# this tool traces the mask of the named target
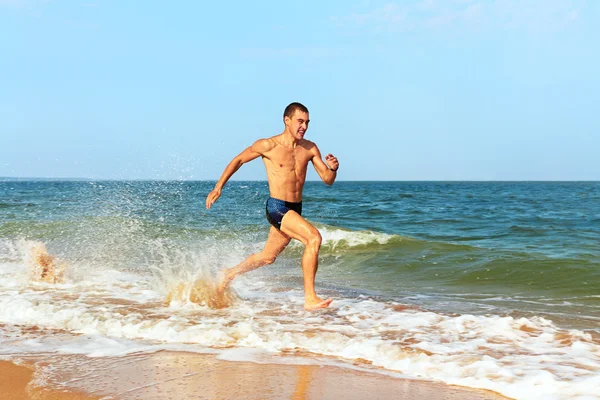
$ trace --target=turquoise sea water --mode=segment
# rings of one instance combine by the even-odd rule
[[[339,330],[329,333],[345,337],[322,337],[329,345],[305,344],[309,337],[285,346],[287,335],[301,334],[277,317],[276,308],[290,309],[300,318],[312,319],[301,310],[301,244],[293,244],[271,265],[245,275],[233,284],[240,300],[228,311],[239,316],[247,312],[268,314],[260,327],[248,328],[262,340],[260,346],[249,338],[232,344],[240,348],[283,349],[287,346],[342,360],[360,358],[401,374],[496,390],[513,397],[525,388],[535,393],[535,385],[526,386],[545,363],[535,358],[548,350],[549,396],[524,398],[564,398],[591,395],[584,388],[598,384],[600,319],[600,182],[336,182],[331,188],[318,182],[308,182],[304,191],[303,215],[317,226],[324,237],[316,286],[321,295],[334,297],[332,309],[319,316],[332,324],[349,324],[364,334],[362,346],[384,346],[368,354],[354,348],[357,334]],[[211,211],[204,208],[205,199],[215,182],[117,181],[0,181],[0,299],[0,322],[7,331],[31,324],[70,331],[75,335],[91,334],[157,343],[185,343],[190,340],[166,339],[150,327],[146,333],[124,334],[124,330],[99,329],[97,311],[79,295],[86,287],[113,284],[104,280],[108,275],[121,284],[129,301],[156,304],[151,317],[142,313],[139,320],[158,318],[165,295],[175,282],[191,282],[200,275],[216,276],[221,269],[235,265],[247,255],[260,250],[270,228],[264,216],[267,182],[230,182]],[[64,281],[56,286],[23,280],[27,273],[27,253],[33,243],[41,243],[66,266]],[[497,369],[523,372],[505,379],[487,377],[474,381],[465,364],[473,345],[489,349]],[[60,323],[48,322],[48,310],[36,296],[43,292],[47,303],[77,294],[82,301],[70,307],[80,322],[84,313],[92,322],[73,324],[73,315]],[[429,354],[428,367],[402,364],[407,357],[389,353],[398,344]],[[563,356],[583,360],[580,371],[560,371],[559,364],[573,362],[552,352],[562,343],[565,347]],[[439,367],[450,359],[433,360],[436,355],[450,358],[465,370],[458,377]],[[223,312],[188,304],[180,313],[195,312],[204,317]],[[232,343],[197,339],[200,344],[214,348]],[[96,295],[108,302],[116,295],[108,290]],[[15,306],[32,316],[28,319],[14,316]],[[445,338],[444,326],[463,326]],[[441,347],[455,339],[462,344],[449,350]],[[128,322],[117,317],[111,322],[124,328]],[[499,335],[506,337],[501,347],[494,347]],[[512,360],[515,351],[532,352]],[[455,338],[472,330],[477,335]],[[405,335],[419,341],[415,348]],[[183,328],[175,323],[171,328],[181,333]],[[170,316],[179,305],[169,304]],[[272,329],[284,332],[271,337]],[[422,337],[413,331],[418,324]],[[213,326],[220,334],[228,330]]]

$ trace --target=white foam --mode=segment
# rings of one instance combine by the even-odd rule
[[[4,263],[0,268],[4,280],[0,282],[0,323],[16,327],[38,327],[43,330],[30,331],[19,328],[5,330],[0,336],[0,352],[9,354],[20,351],[26,353],[53,351],[101,357],[152,351],[168,348],[183,350],[232,347],[236,349],[222,355],[223,358],[256,360],[285,351],[298,351],[348,360],[364,359],[378,367],[412,377],[442,381],[447,383],[493,390],[514,398],[527,399],[597,398],[600,385],[600,346],[589,334],[576,330],[563,330],[545,318],[516,318],[494,315],[447,315],[419,310],[394,311],[393,305],[363,298],[335,300],[331,309],[309,314],[302,309],[303,295],[298,291],[279,293],[252,292],[248,287],[241,287],[242,299],[226,310],[214,310],[197,305],[164,303],[164,294],[151,277],[109,270],[90,273],[85,281],[56,284],[22,282],[9,275],[19,269],[10,263]]]
[[[331,246],[332,250],[338,247],[354,247],[363,246],[371,244],[386,244],[393,238],[400,238],[399,236],[366,230],[364,231],[355,231],[329,227],[325,226],[319,226],[318,228],[323,240],[322,243],[325,246]]]

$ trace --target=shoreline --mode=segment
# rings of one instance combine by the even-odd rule
[[[99,400],[100,397],[91,395],[83,391],[55,388],[44,386],[39,386],[31,384],[37,371],[33,365],[27,364],[21,365],[8,360],[0,360],[0,392],[2,399],[13,400],[31,399],[40,400]]]
[[[508,398],[494,392],[433,382],[391,377],[386,375],[331,366],[275,364],[264,364],[219,360],[215,355],[167,351],[146,354],[134,354],[121,357],[101,357],[95,358],[76,355],[21,356],[8,360],[0,361],[0,392],[12,399],[60,400],[125,399],[141,398],[146,399],[258,399],[359,399],[424,398],[430,400],[501,400]]]

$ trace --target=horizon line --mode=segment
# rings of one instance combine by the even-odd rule
[[[193,182],[217,182],[219,179],[170,179],[148,178],[96,178],[74,177],[61,178],[41,177],[6,177],[0,176],[0,182],[14,182],[18,181],[23,182],[48,181],[81,182],[96,182],[100,181],[121,182]],[[340,179],[335,182],[600,182],[600,179],[574,179],[564,180],[542,179],[528,179],[524,180],[502,179],[493,179],[489,180],[483,179],[454,179],[450,180],[438,179],[404,179],[400,180],[378,179],[362,179],[358,180]],[[265,179],[231,179],[227,182],[269,182]],[[321,182],[321,180],[307,180],[304,182]]]

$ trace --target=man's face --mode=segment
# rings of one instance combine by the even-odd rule
[[[295,110],[294,115],[290,118],[286,117],[285,120],[286,125],[291,133],[295,139],[299,140],[303,138],[310,122],[308,113],[299,110]]]

